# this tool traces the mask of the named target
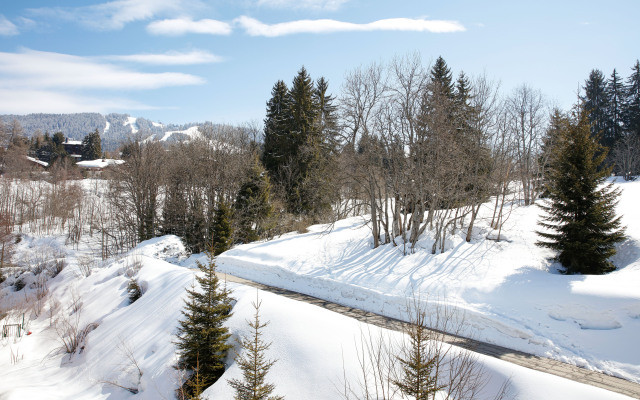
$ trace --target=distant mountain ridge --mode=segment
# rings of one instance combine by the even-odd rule
[[[122,143],[131,138],[138,137],[143,140],[153,140],[174,141],[193,135],[188,134],[203,123],[171,124],[164,124],[139,117],[133,117],[128,114],[121,114],[113,113],[105,115],[97,113],[53,114],[34,113],[25,115],[0,115],[0,119],[6,124],[10,124],[14,119],[18,121],[22,127],[26,136],[31,137],[38,131],[43,133],[48,132],[52,135],[56,132],[62,132],[68,139],[81,140],[88,134],[98,129],[101,137],[103,150],[108,151],[115,150]]]

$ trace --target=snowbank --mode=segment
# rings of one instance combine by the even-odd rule
[[[239,246],[219,256],[218,265],[221,270],[241,277],[323,298],[335,302],[402,319],[408,298],[414,295],[439,299],[464,312],[476,339],[563,361],[640,382],[640,347],[635,344],[640,334],[640,211],[636,205],[640,192],[640,182],[615,183],[623,191],[618,208],[627,227],[628,239],[620,245],[613,261],[619,270],[604,276],[568,276],[557,273],[558,266],[549,261],[553,253],[535,246],[535,231],[540,209],[534,206],[516,208],[504,226],[502,236],[509,240],[495,241],[495,234],[487,225],[492,211],[487,204],[481,212],[471,243],[465,242],[463,233],[449,236],[449,251],[431,256],[428,235],[420,242],[415,254],[402,255],[404,248],[385,245],[373,250],[370,230],[360,217],[339,221],[329,233],[321,226],[312,226],[309,233],[298,235],[290,234],[271,241]]]

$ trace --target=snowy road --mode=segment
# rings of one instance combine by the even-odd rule
[[[640,399],[640,384],[635,383],[601,373],[592,371],[558,361],[529,354],[493,344],[456,336],[446,335],[444,340],[448,343],[534,370],[554,375],[577,382],[594,386],[635,398]],[[341,305],[315,297],[281,288],[270,286],[224,273],[218,272],[220,279],[253,287],[292,299],[321,307],[366,323],[393,330],[402,331],[405,322],[392,318],[351,307]]]

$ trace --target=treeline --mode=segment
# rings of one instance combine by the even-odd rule
[[[603,72],[597,69],[592,70],[584,86],[584,94],[581,98],[590,123],[592,136],[598,139],[599,144],[609,149],[608,156],[606,160],[607,165],[614,166],[614,172],[628,179],[638,174],[640,163],[636,154],[640,145],[640,62],[638,60],[631,69],[631,74],[625,79],[621,78],[615,68],[607,79]]]
[[[370,217],[373,247],[385,244],[403,247],[405,252],[412,252],[419,244],[435,253],[446,249],[447,236],[460,231],[470,242],[481,205],[491,200],[490,226],[496,230],[499,241],[501,227],[514,204],[528,205],[546,191],[544,183],[566,112],[550,108],[541,92],[523,84],[504,96],[497,84],[484,76],[468,77],[463,71],[455,76],[441,56],[428,68],[416,55],[396,58],[386,65],[374,64],[347,73],[340,95],[334,98],[324,77],[314,81],[303,67],[288,86],[283,80],[275,83],[267,102],[264,130],[254,126],[234,127],[209,124],[201,125],[199,139],[166,143],[138,140],[119,148],[125,163],[108,175],[108,205],[113,219],[104,240],[120,249],[161,234],[177,234],[192,252],[201,252],[214,242],[217,254],[235,243],[246,243],[293,230],[304,231],[308,224],[334,221],[348,216],[365,215]],[[595,71],[586,79],[580,107],[589,117],[592,138],[599,140],[607,154],[602,167],[612,166],[629,180],[640,172],[638,114],[640,73],[637,62],[623,85],[616,73],[602,84],[604,95],[594,96]],[[13,136],[19,125],[5,125],[3,137]],[[598,107],[593,106],[596,98],[608,99]],[[601,124],[595,117],[608,116]]]

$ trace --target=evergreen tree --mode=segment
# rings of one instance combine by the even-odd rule
[[[251,330],[251,336],[242,338],[240,342],[242,350],[244,354],[238,354],[236,360],[243,374],[243,380],[233,379],[228,381],[230,386],[234,388],[236,393],[234,397],[235,400],[284,400],[283,396],[270,396],[275,388],[274,384],[266,383],[266,376],[272,366],[275,364],[276,360],[270,360],[266,358],[265,353],[271,345],[271,343],[265,343],[262,338],[262,331],[270,322],[261,323],[259,313],[261,302],[257,299],[252,303],[255,309],[254,319],[247,322]]]
[[[625,89],[626,102],[623,116],[625,128],[628,134],[635,135],[640,139],[640,61],[637,60],[635,64],[632,68],[632,74],[628,77]]]
[[[188,297],[185,301],[185,308],[182,312],[184,319],[180,320],[178,330],[176,345],[179,356],[178,367],[190,371],[197,371],[197,382],[188,382],[183,386],[189,395],[193,395],[192,388],[196,383],[201,387],[206,387],[214,383],[224,372],[225,368],[224,361],[228,351],[232,347],[226,342],[230,335],[224,324],[231,315],[231,302],[230,293],[226,288],[221,287],[219,280],[215,273],[216,269],[212,253],[208,252],[209,262],[205,264],[198,262],[199,274],[195,276],[199,286],[199,291],[194,288],[187,290]]]
[[[432,68],[430,72],[431,81],[434,85],[431,90],[439,92],[442,95],[452,100],[454,96],[454,85],[451,71],[442,56],[439,56]]]
[[[585,93],[581,99],[583,103],[583,107],[585,111],[591,127],[591,136],[599,141],[601,145],[611,149],[614,142],[607,129],[610,124],[608,120],[607,111],[609,107],[607,93],[605,75],[599,70],[595,69],[590,72],[589,77],[585,83],[584,89]]]
[[[541,168],[544,189],[543,190],[542,196],[546,198],[549,194],[548,187],[548,171],[550,170],[551,166],[555,164],[557,152],[554,150],[561,146],[561,141],[563,138],[563,133],[568,123],[567,116],[558,108],[554,108],[549,118],[549,124],[542,139],[539,164]]]
[[[163,207],[162,214],[161,228],[160,231],[163,235],[172,234],[185,239],[185,237],[187,226],[187,216],[186,201],[183,186],[177,180],[172,178],[171,181],[167,185],[165,200]]]
[[[284,166],[291,161],[291,158],[294,153],[293,148],[294,143],[289,138],[291,122],[290,113],[290,104],[289,91],[286,85],[283,81],[278,81],[274,86],[271,93],[272,97],[267,103],[267,111],[264,130],[264,148],[262,158],[263,164],[272,177],[279,181],[280,175]]]
[[[190,199],[188,199],[188,205],[186,216],[186,220],[184,236],[184,242],[191,253],[200,253],[206,249],[208,243],[209,233],[208,235],[204,206],[204,201],[201,194],[197,192],[193,192]]]
[[[435,351],[431,342],[432,336],[427,326],[425,313],[417,310],[416,319],[411,325],[408,332],[409,342],[408,346],[403,349],[402,355],[397,357],[402,369],[400,378],[393,381],[394,385],[398,387],[404,396],[418,400],[427,400],[435,398],[435,394],[446,387],[439,384],[436,377],[436,373],[439,368],[440,358],[439,353]]]
[[[212,230],[212,252],[213,256],[217,256],[230,248],[232,243],[232,236],[233,232],[231,222],[233,218],[231,209],[229,207],[224,201],[219,201],[216,210]]]
[[[607,126],[605,136],[610,138],[612,144],[610,148],[612,150],[620,139],[623,137],[623,118],[625,98],[624,93],[624,88],[622,80],[614,69],[607,83],[606,89],[607,91]]]
[[[269,178],[256,156],[255,156],[252,168],[250,168],[248,177],[241,187],[237,195],[235,206],[235,218],[238,228],[236,232],[236,238],[243,243],[248,243],[252,241],[259,240],[264,233],[273,227],[273,207],[271,204],[271,186]]]
[[[601,274],[616,269],[607,259],[616,253],[615,244],[624,239],[623,229],[620,228],[620,217],[615,217],[615,204],[620,191],[612,189],[612,184],[603,185],[612,168],[598,168],[607,155],[590,135],[590,127],[587,114],[578,110],[573,119],[563,123],[562,137],[557,146],[547,181],[547,188],[549,192],[549,201],[540,207],[547,213],[538,224],[547,230],[537,232],[541,239],[536,243],[540,246],[558,251],[557,259],[564,267],[566,273]]]
[[[93,160],[101,158],[102,154],[101,145],[101,141],[98,129],[96,128],[95,132],[89,134],[83,139],[82,144],[82,160]]]

